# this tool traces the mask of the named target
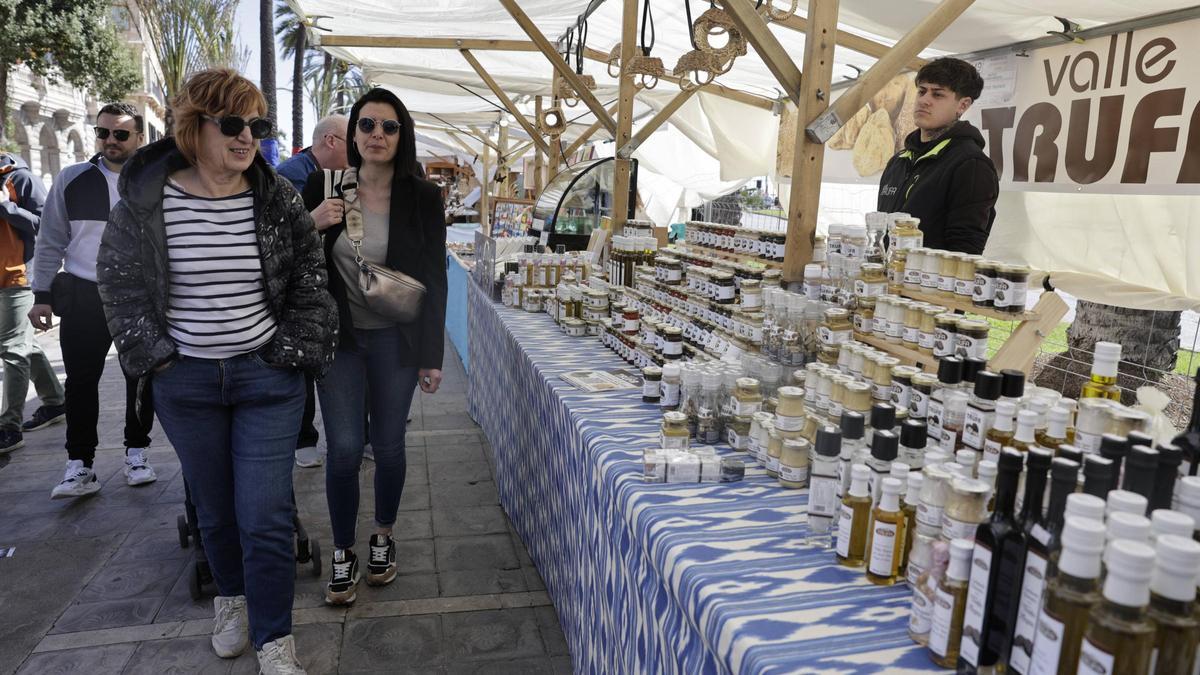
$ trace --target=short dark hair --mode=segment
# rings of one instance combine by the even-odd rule
[[[960,59],[949,57],[942,57],[929,62],[918,71],[915,81],[917,85],[924,84],[935,84],[950,89],[958,98],[969,97],[973,100],[977,100],[982,92],[984,81],[974,66],[968,62]]]
[[[105,104],[99,111],[97,117],[101,114],[108,114],[116,117],[127,116],[132,117],[135,121],[136,130],[140,133],[144,131],[144,120],[142,116],[138,114],[136,108],[131,104],[123,102]]]
[[[356,147],[355,140],[358,120],[362,109],[367,103],[376,102],[391,105],[394,109],[401,126],[394,163],[395,177],[421,177],[419,165],[416,158],[416,146],[413,120],[407,108],[394,93],[384,88],[377,87],[371,89],[356,101],[352,107],[349,118],[346,142],[348,164],[359,169],[362,164],[362,158]]]

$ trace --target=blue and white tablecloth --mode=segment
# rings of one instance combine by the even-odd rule
[[[807,542],[806,491],[784,490],[760,469],[749,470],[745,481],[731,484],[644,484],[641,479],[641,449],[657,445],[660,410],[640,402],[640,390],[585,394],[558,378],[561,373],[580,368],[617,368],[625,365],[594,338],[567,338],[545,314],[534,315],[495,305],[473,283],[470,287],[470,410],[494,446],[500,499],[538,567],[558,611],[577,673],[895,673],[935,671],[925,649],[914,645],[906,633],[911,591],[903,584],[888,588],[868,584],[862,571],[836,566],[833,551]]]

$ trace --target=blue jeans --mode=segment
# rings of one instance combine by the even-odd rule
[[[382,527],[391,527],[395,522],[406,476],[405,435],[407,418],[418,376],[418,367],[401,365],[406,342],[395,327],[375,330],[355,330],[355,345],[339,346],[330,371],[318,385],[318,389],[328,450],[326,461],[326,488],[335,548],[348,549],[354,545],[359,506],[359,475],[365,442],[363,421],[367,403],[366,391],[370,391],[371,442],[375,458],[375,522]]]
[[[264,644],[290,634],[296,569],[294,542],[293,456],[305,399],[304,377],[299,371],[268,366],[254,353],[221,360],[182,357],[173,365],[154,376],[155,409],[165,433],[177,452],[197,513],[201,535],[220,596],[246,595],[251,639],[257,650]]]

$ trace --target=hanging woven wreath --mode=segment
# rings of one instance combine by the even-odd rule
[[[730,17],[721,9],[711,8],[699,16],[692,25],[693,40],[698,50],[712,54],[722,66],[721,72],[727,72],[734,59],[747,54],[747,42]],[[713,47],[709,41],[711,37],[716,37],[727,35],[727,43],[719,48]]]
[[[688,90],[711,83],[721,72],[721,65],[711,53],[696,50],[692,50],[682,55],[673,70],[673,75],[679,77],[681,89]]]
[[[776,7],[772,0],[765,0],[762,15],[768,21],[774,21],[776,22],[785,21],[793,17],[797,12],[799,0],[791,0],[788,10],[782,10]]]

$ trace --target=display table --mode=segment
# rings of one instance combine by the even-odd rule
[[[593,338],[567,338],[548,316],[497,306],[475,284],[470,284],[470,361],[487,366],[470,370],[469,410],[487,434],[495,453],[496,475],[501,501],[541,573],[558,612],[577,673],[695,673],[898,672],[936,670],[924,648],[914,645],[906,633],[911,593],[907,586],[879,587],[868,584],[862,571],[836,566],[832,551],[806,543],[806,491],[783,490],[759,468],[748,470],[746,481],[728,484],[644,484],[641,478],[641,449],[656,445],[661,411],[640,401],[640,390],[585,394],[563,381],[558,375],[579,368],[620,368],[626,365]]]

